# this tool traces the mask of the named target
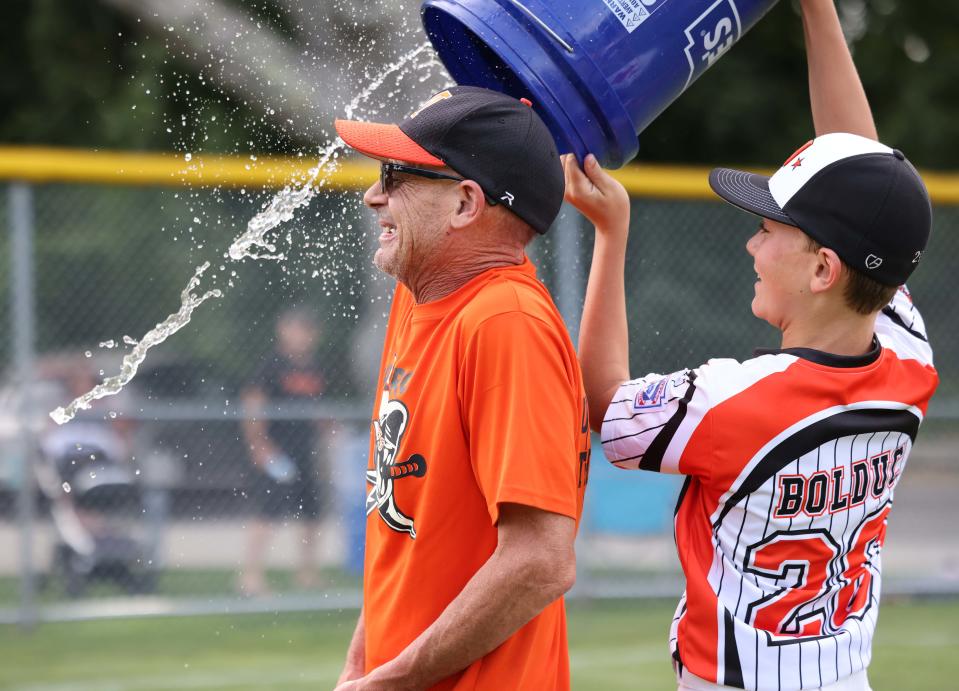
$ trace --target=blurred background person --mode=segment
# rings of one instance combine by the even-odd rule
[[[242,401],[247,415],[243,422],[243,431],[254,469],[250,485],[250,495],[256,502],[257,514],[249,530],[245,560],[237,582],[238,591],[245,595],[261,595],[269,592],[265,571],[266,554],[274,523],[287,515],[302,521],[302,533],[298,542],[300,555],[294,582],[298,588],[313,588],[319,584],[314,546],[318,532],[321,507],[321,485],[319,475],[323,469],[318,454],[321,427],[317,421],[303,417],[305,407],[315,402],[326,391],[325,379],[315,355],[320,333],[315,315],[303,307],[294,307],[281,314],[276,324],[276,346],[242,392]]]
[[[133,439],[135,424],[122,414],[129,402],[122,396],[111,403],[122,412],[111,411],[109,415],[93,410],[82,410],[69,425],[57,425],[48,420],[39,438],[40,457],[33,467],[39,491],[49,508],[53,539],[53,549],[43,586],[54,584],[70,597],[80,597],[93,582],[108,582],[130,593],[152,592],[156,586],[158,573],[150,540],[140,519],[147,514],[142,481],[135,459]],[[43,401],[55,393],[62,397],[78,397],[99,383],[88,350],[85,356],[76,351],[43,357],[38,364],[40,379],[38,395]]]

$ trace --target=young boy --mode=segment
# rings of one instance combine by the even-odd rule
[[[760,351],[745,362],[717,358],[701,366],[630,380],[624,278],[629,202],[625,190],[588,156],[584,171],[566,157],[567,198],[597,226],[594,253],[581,326],[580,352],[593,429],[602,431],[604,453],[617,467],[686,474],[675,517],[676,541],[687,584],[671,628],[670,643],[680,689],[869,690],[866,674],[879,601],[880,553],[893,494],[938,380],[922,321],[903,285],[925,251],[931,224],[930,204],[922,180],[901,153],[879,144],[868,104],[830,0],[802,0],[811,100],[817,138],[796,152],[772,178],[723,169],[713,170],[709,183],[723,199],[762,218],[759,229],[746,245],[757,275],[751,311],[783,332],[781,349]]]

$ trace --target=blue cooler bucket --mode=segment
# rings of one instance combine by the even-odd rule
[[[425,0],[421,10],[424,27],[442,62],[458,84],[480,86],[530,99],[549,127],[561,152],[574,152],[580,159],[592,151],[605,167],[620,167],[638,153],[638,134],[746,32],[777,2],[770,0]]]

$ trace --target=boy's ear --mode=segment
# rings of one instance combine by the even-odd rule
[[[812,293],[822,293],[833,289],[840,284],[843,272],[843,262],[833,250],[825,247],[820,247],[815,254],[815,261],[813,273],[810,283],[810,289]]]

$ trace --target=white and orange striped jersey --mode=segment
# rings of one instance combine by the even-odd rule
[[[687,476],[675,513],[675,539],[687,583],[671,628],[670,645],[680,682],[685,674],[736,688],[784,691],[819,688],[858,673],[868,666],[880,595],[880,554],[894,492],[938,381],[924,325],[904,287],[878,316],[873,350],[862,357],[842,357],[807,349],[766,350],[743,362],[716,358],[699,367],[664,375],[653,374],[621,385],[609,407],[601,430],[606,458],[621,468],[680,473]]]

